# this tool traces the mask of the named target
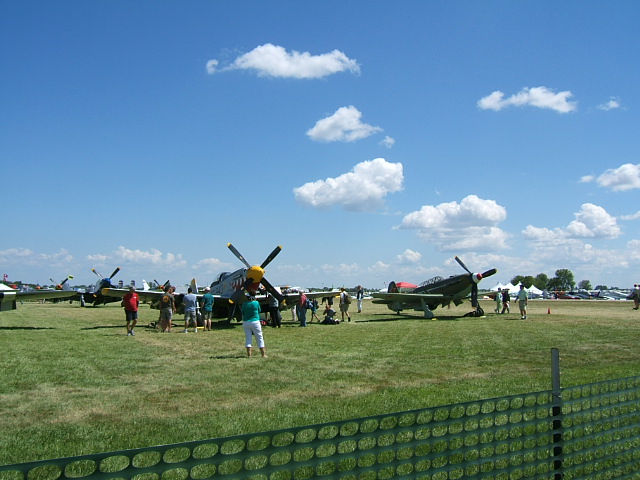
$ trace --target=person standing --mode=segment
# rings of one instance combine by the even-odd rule
[[[269,312],[271,320],[271,326],[274,328],[281,328],[281,322],[282,320],[279,308],[279,300],[270,293],[269,292],[267,296],[268,298]]]
[[[495,310],[494,310],[496,314],[500,314],[502,305],[503,305],[502,296],[502,289],[498,287],[498,290],[495,296],[495,300],[496,304]]]
[[[210,331],[212,326],[212,312],[215,299],[213,295],[210,292],[210,287],[205,287],[205,292],[201,300],[201,312],[204,326],[204,330]]]
[[[137,322],[138,316],[139,297],[135,290],[135,288],[132,284],[129,288],[129,292],[124,295],[121,304],[124,308],[126,317],[127,336],[135,336],[134,329]]]
[[[518,301],[519,308],[522,320],[527,318],[527,314],[528,294],[523,285],[521,283],[520,289],[516,296],[516,300]]]
[[[255,338],[263,358],[267,358],[265,344],[260,319],[260,306],[253,295],[247,294],[248,299],[241,306],[243,321],[243,327],[245,334],[245,345],[248,358],[252,356],[252,336],[256,337]]]
[[[509,290],[507,289],[503,289],[502,292],[502,303],[503,307],[501,313],[504,314],[505,312],[510,313],[510,299]]]
[[[299,294],[299,300],[296,309],[297,316],[301,327],[307,327],[306,319],[307,301],[307,297],[304,292],[300,291]]]
[[[350,316],[348,310],[351,302],[351,298],[345,290],[343,286],[341,289],[339,305],[341,316],[342,322],[344,322],[344,317],[346,313],[348,321],[349,322],[351,321]]]
[[[357,313],[361,313],[362,311],[362,305],[364,293],[361,285],[359,285],[358,284],[356,293],[357,305],[357,309],[358,307]]]
[[[307,303],[311,312],[311,315],[310,322],[313,322],[314,317],[319,323],[321,321],[320,320],[317,314],[318,307],[318,303],[316,299],[314,299],[308,298],[308,302]]]
[[[175,298],[173,294],[173,287],[167,285],[164,290],[163,296],[160,302],[160,318],[161,332],[165,332],[170,333],[172,325],[172,317],[176,310],[175,303]]]
[[[640,285],[634,283],[634,287],[631,293],[630,297],[633,301],[634,302],[634,306],[633,308],[634,310],[638,310],[640,306]]]
[[[184,316],[185,324],[184,333],[188,333],[188,327],[190,322],[193,322],[194,328],[194,333],[197,333],[197,296],[193,292],[193,288],[189,286],[187,295],[184,295],[183,300],[184,307],[185,311],[185,318]]]

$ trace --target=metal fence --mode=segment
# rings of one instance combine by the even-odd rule
[[[122,479],[150,480],[205,479],[299,480],[315,478],[357,480],[390,479],[425,479],[436,480],[474,478],[505,480],[528,478],[543,479],[581,479],[640,478],[640,377],[632,377],[560,389],[556,351],[554,358],[552,390],[288,429],[153,447],[11,465],[0,466],[0,480],[51,480],[63,478]]]

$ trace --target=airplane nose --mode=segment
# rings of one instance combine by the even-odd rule
[[[483,279],[482,274],[478,273],[477,273],[472,276],[473,280],[476,284],[480,282]]]
[[[252,283],[260,283],[264,275],[264,270],[262,267],[256,266],[252,266],[247,272],[246,276],[254,282]]]

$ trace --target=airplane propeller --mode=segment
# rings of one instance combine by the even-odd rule
[[[457,256],[454,257],[457,262],[465,271],[471,275],[472,284],[471,289],[471,303],[474,308],[478,306],[478,284],[480,280],[487,277],[497,273],[497,269],[493,268],[482,273],[473,274],[459,257]]]
[[[57,284],[56,283],[51,277],[50,280],[55,286],[55,289],[60,290],[62,290],[65,284],[69,279],[73,279],[74,277],[71,275],[70,275],[66,277],[61,283]]]
[[[167,280],[164,284],[160,284],[156,279],[152,280],[154,281],[156,285],[154,288],[156,288],[160,290],[164,290],[166,287],[170,285],[170,280]]]
[[[284,301],[284,297],[268,282],[264,276],[264,268],[279,254],[282,249],[282,246],[277,246],[260,265],[250,265],[238,250],[230,243],[228,243],[228,247],[233,254],[248,268],[246,275],[247,279],[241,289],[245,289],[254,284],[262,284],[268,292],[272,294],[280,302]]]
[[[110,276],[106,278],[106,280],[110,280],[120,271],[120,267],[117,267]],[[94,267],[91,271],[100,277],[101,279],[105,279]]]

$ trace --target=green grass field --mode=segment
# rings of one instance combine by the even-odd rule
[[[144,326],[157,319],[158,312],[142,305],[136,337],[126,337],[123,311],[117,304],[84,308],[66,303],[18,305],[18,311],[0,312],[0,465],[179,442],[276,429],[550,389],[551,348],[560,348],[563,386],[640,375],[640,311],[633,311],[631,302],[531,300],[528,320],[520,320],[518,313],[473,318],[460,316],[470,310],[468,302],[458,308],[436,310],[437,320],[424,320],[418,312],[401,316],[365,301],[364,314],[352,313],[353,322],[332,326],[314,324],[304,329],[291,322],[291,312],[285,312],[282,329],[264,328],[269,358],[246,358],[241,324],[225,328],[218,324],[212,332],[162,334]],[[493,312],[493,302],[483,301],[484,310]]]

